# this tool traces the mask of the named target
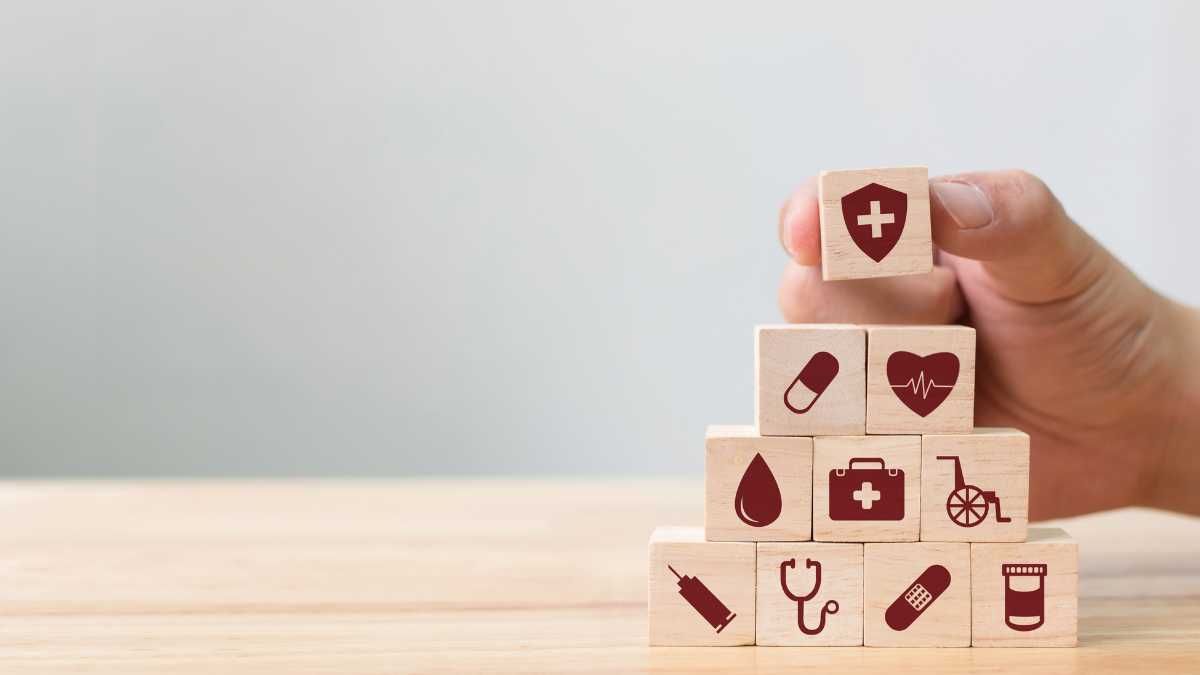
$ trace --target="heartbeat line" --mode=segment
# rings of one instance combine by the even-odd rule
[[[914,394],[919,394],[922,399],[926,399],[931,389],[937,388],[952,389],[954,385],[940,385],[935,383],[931,378],[927,380],[924,371],[921,371],[915,380],[911,378],[905,384],[899,385],[889,385],[894,389],[900,389],[907,388],[911,389]]]

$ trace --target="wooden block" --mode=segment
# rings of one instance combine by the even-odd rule
[[[920,531],[921,440],[919,436],[845,436],[814,438],[813,485],[813,539],[820,541],[877,542],[917,541]]]
[[[756,550],[754,543],[710,542],[704,540],[700,527],[659,527],[652,533],[649,544],[649,584],[648,609],[650,645],[691,646],[732,646],[753,644],[755,637],[755,596]]]
[[[759,543],[757,554],[756,644],[780,646],[857,646],[863,644],[863,544],[805,543]]]
[[[861,327],[831,324],[788,325],[757,326],[755,339],[756,369],[756,417],[759,433],[765,435],[853,435],[865,433],[866,331]]]
[[[1028,520],[1029,465],[1030,442],[1028,434],[1014,429],[992,428],[976,428],[973,432],[960,434],[931,434],[923,437],[921,541],[1021,542],[1025,540]]]
[[[968,647],[971,641],[971,545],[966,543],[920,543],[902,544],[865,544],[865,586],[864,643],[868,646],[911,647]]]
[[[1078,543],[1059,528],[1029,528],[1027,541],[1022,543],[972,543],[972,645],[984,647],[1074,647],[1077,643],[1078,591]]]
[[[752,426],[710,426],[706,433],[705,531],[706,539],[716,541],[806,541],[811,539],[813,442],[809,437],[763,437],[756,434]]]
[[[926,167],[823,171],[819,179],[820,226],[822,250],[822,271],[824,280],[841,280],[927,273],[932,270],[933,258],[930,218],[928,171]]]
[[[868,331],[867,408],[866,430],[868,434],[943,433],[970,432],[974,425],[975,351],[975,329],[963,326],[870,326]]]

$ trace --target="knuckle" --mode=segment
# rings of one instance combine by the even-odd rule
[[[1001,209],[1002,217],[1016,225],[1021,225],[1033,232],[1039,231],[1060,221],[1063,216],[1062,206],[1046,183],[1039,177],[1027,170],[1017,169],[1006,172],[996,186],[1000,203],[1009,207]]]
[[[1034,174],[1023,169],[1014,169],[1004,173],[1002,180],[998,182],[998,186],[1006,197],[1018,199],[1029,197],[1037,198],[1049,194],[1049,190],[1045,183]]]

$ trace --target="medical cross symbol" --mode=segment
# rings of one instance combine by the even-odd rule
[[[880,238],[883,236],[882,225],[887,224],[893,224],[895,221],[893,213],[881,213],[880,201],[871,200],[870,203],[870,214],[857,215],[857,225],[870,225],[872,238]]]
[[[863,482],[859,490],[854,491],[852,495],[853,499],[859,502],[864,510],[870,510],[875,502],[881,499],[881,493],[873,488],[872,482]]]

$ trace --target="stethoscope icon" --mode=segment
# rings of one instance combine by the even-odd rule
[[[806,568],[814,568],[815,580],[812,589],[807,595],[800,597],[793,594],[788,587],[787,578],[787,568],[796,568],[796,562],[794,558],[785,561],[780,564],[780,581],[784,594],[791,600],[797,603],[797,625],[801,632],[807,635],[815,635],[820,633],[825,627],[827,615],[837,613],[840,605],[834,600],[827,601],[821,610],[818,624],[815,629],[810,629],[805,625],[804,612],[804,603],[811,600],[820,590],[821,582],[821,563],[806,558]]]

